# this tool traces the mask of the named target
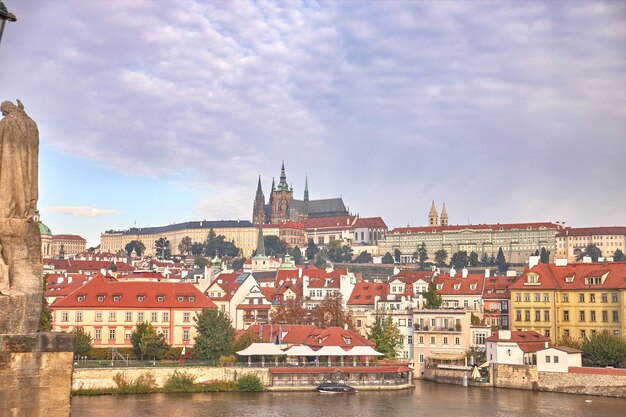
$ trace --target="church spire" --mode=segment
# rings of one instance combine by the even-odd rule
[[[263,233],[262,224],[260,224],[259,227],[257,245],[256,252],[256,256],[265,256],[265,251],[264,238]]]
[[[289,191],[289,187],[286,180],[286,174],[285,169],[284,160],[283,160],[281,168],[280,180],[278,186],[278,191]]]
[[[261,182],[261,178],[259,174],[259,179],[253,207],[253,223],[257,224],[265,222],[265,198],[262,189]]]
[[[433,200],[430,211],[428,217],[428,225],[431,226],[438,226],[439,224],[439,218],[435,205],[434,200]]]
[[[448,226],[448,216],[445,205],[445,201],[443,204],[441,215],[440,218],[440,222],[442,226]]]
[[[258,194],[256,195],[261,194],[263,193],[262,190],[261,180],[261,176],[259,174],[258,184],[256,193]]]
[[[309,200],[308,182],[308,174],[305,174],[305,181],[304,198],[304,202],[308,202]]]

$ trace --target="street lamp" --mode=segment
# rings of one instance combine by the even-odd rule
[[[0,44],[1,42],[3,33],[6,21],[14,22],[17,20],[15,15],[9,12],[6,7],[2,1],[0,1]]]

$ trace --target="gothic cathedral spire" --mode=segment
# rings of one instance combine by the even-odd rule
[[[253,209],[253,224],[261,224],[265,222],[265,200],[261,184],[261,178],[259,174],[258,186],[255,197]]]
[[[305,181],[304,198],[304,203],[309,202],[309,198],[308,183],[308,176],[309,175],[305,174]]]

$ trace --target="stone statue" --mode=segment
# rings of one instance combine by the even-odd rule
[[[7,101],[1,103],[0,108],[3,118],[0,122],[0,334],[32,333],[37,330],[42,301],[42,274],[41,243],[37,212],[38,188],[38,158],[39,136],[36,124],[26,113],[21,102],[17,99],[17,105]]]

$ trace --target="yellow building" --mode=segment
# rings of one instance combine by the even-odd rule
[[[617,250],[621,250],[622,254],[626,252],[626,227],[591,227],[587,228],[567,228],[559,232],[556,237],[556,258],[564,258],[571,262],[575,262],[577,258],[585,249],[588,245],[592,244],[598,247],[601,252],[601,256],[607,258],[612,258]]]
[[[516,282],[510,286],[511,298],[511,330],[534,330],[556,341],[564,337],[584,338],[606,330],[616,335],[624,335],[626,331],[624,320],[625,309],[624,294],[626,284],[623,280],[626,275],[626,262],[608,263],[590,263],[568,264],[561,261],[556,264],[540,264],[532,267]]]
[[[158,227],[133,228],[123,231],[107,231],[101,234],[101,252],[115,253],[124,248],[130,241],[137,240],[143,242],[146,248],[146,255],[155,255],[154,242],[162,237],[169,240],[171,254],[180,254],[178,247],[184,237],[190,237],[192,242],[205,242],[212,228],[216,235],[224,235],[226,241],[233,241],[236,246],[242,249],[244,256],[249,257],[256,248],[258,230],[250,221],[230,220],[221,221],[193,221]],[[278,235],[279,231],[278,227],[264,230],[264,235]]]
[[[192,346],[196,334],[194,318],[204,308],[216,308],[215,304],[190,283],[144,282],[120,282],[113,278],[98,274],[72,293],[54,302],[50,307],[53,313],[53,330],[59,332],[63,331],[68,332],[80,327],[91,335],[94,347],[131,347],[130,337],[137,323],[149,322],[157,332],[163,334],[168,344],[174,347]]]

